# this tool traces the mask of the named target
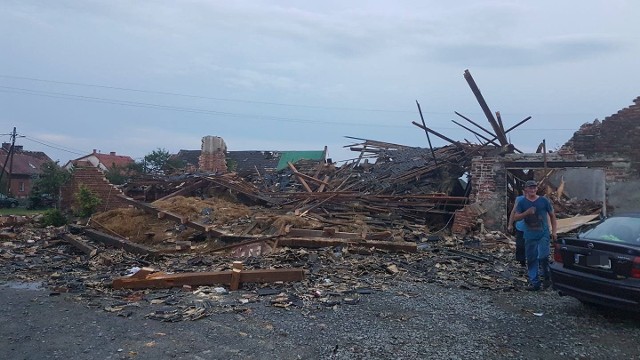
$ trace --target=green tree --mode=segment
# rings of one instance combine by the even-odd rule
[[[170,154],[165,148],[159,148],[144,156],[145,169],[145,173],[156,174],[163,174],[163,169],[168,160],[169,160]]]
[[[75,194],[75,198],[77,206],[76,211],[76,215],[80,217],[89,217],[95,212],[97,208],[101,203],[101,199],[94,193],[88,188],[84,185],[81,185],[79,189]]]
[[[60,194],[60,189],[70,178],[70,173],[59,166],[58,162],[49,161],[41,165],[41,173],[36,178],[33,183],[30,199],[37,202],[41,200],[43,196],[52,197],[56,204],[57,204]]]
[[[139,174],[142,174],[142,165],[138,168],[135,163],[122,166],[116,166],[115,164],[106,171],[105,176],[110,183],[116,185],[121,185],[126,183],[132,177]]]
[[[164,174],[169,173],[184,166],[183,162],[179,160],[175,159],[171,159],[171,155],[165,148],[159,148],[144,156],[144,165],[145,173],[152,174]]]
[[[138,174],[144,174],[145,170],[145,162],[143,161],[139,161],[141,162],[137,162],[129,163],[127,166],[127,171],[133,175]]]

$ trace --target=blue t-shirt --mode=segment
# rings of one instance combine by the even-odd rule
[[[546,197],[540,196],[534,201],[531,201],[524,197],[517,203],[516,209],[517,213],[522,213],[531,207],[535,207],[536,209],[535,214],[528,215],[523,219],[524,221],[525,228],[523,236],[525,240],[534,240],[550,236],[549,225],[547,219],[547,215],[553,213],[553,208],[550,201]]]
[[[515,222],[515,228],[519,231],[525,232],[525,227],[524,220],[522,219]],[[519,196],[517,196],[515,200],[516,205],[518,204],[520,200],[525,198],[525,196],[521,195]]]

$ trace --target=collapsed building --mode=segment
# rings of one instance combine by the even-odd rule
[[[108,199],[103,199],[104,210],[123,206],[122,195],[143,202],[163,200],[175,195],[208,197],[225,192],[250,205],[266,206],[272,211],[302,213],[330,224],[342,222],[351,223],[358,218],[364,219],[366,229],[405,229],[394,235],[404,239],[416,238],[411,233],[428,233],[436,228],[449,227],[453,233],[463,235],[480,229],[484,232],[506,229],[508,214],[525,181],[533,178],[542,184],[539,190],[553,199],[562,217],[624,211],[638,207],[638,195],[629,195],[638,184],[638,147],[634,146],[639,136],[640,107],[638,97],[633,105],[601,121],[583,125],[558,152],[548,151],[543,138],[537,153],[523,153],[507,140],[507,134],[532,118],[528,117],[506,130],[499,112],[492,113],[470,73],[465,71],[464,76],[488,120],[489,129],[457,112],[458,116],[471,125],[453,122],[472,133],[480,143],[452,139],[427,127],[424,121],[412,123],[427,134],[429,148],[414,147],[368,139],[347,137],[358,142],[347,146],[359,155],[356,159],[338,167],[326,158],[327,150],[319,151],[229,151],[223,139],[216,136],[204,136],[200,150],[181,150],[171,157],[184,165],[176,173],[162,177],[134,179],[116,191],[109,189]],[[430,135],[437,137],[450,144],[437,148],[431,147]]]
[[[105,298],[105,310],[124,316],[144,302],[153,307],[168,304],[146,316],[163,321],[194,320],[216,312],[213,302],[230,306],[206,285],[223,284],[236,291],[242,284],[256,293],[234,306],[239,308],[264,296],[273,307],[356,304],[359,296],[383,289],[401,279],[432,282],[469,289],[507,291],[522,288],[527,280],[513,257],[514,241],[503,231],[515,197],[520,194],[525,180],[537,179],[540,191],[551,198],[559,218],[559,233],[572,232],[603,214],[638,209],[639,149],[640,97],[631,106],[605,119],[582,126],[558,152],[547,151],[544,139],[536,153],[523,153],[505,136],[530,119],[529,117],[506,129],[498,112],[492,113],[468,71],[464,75],[489,122],[490,130],[461,114],[455,113],[471,125],[453,122],[472,133],[480,143],[452,139],[428,127],[425,121],[412,123],[427,134],[428,149],[354,137],[348,147],[359,156],[339,166],[326,157],[328,151],[229,151],[222,137],[204,136],[200,150],[181,150],[171,158],[182,165],[170,174],[137,176],[117,188],[106,180],[104,170],[87,161],[75,161],[73,177],[62,196],[70,199],[75,188],[86,186],[102,200],[98,213],[79,226],[69,226],[70,233],[57,235],[49,228],[43,236],[26,233],[24,242],[17,234],[4,234],[10,240],[0,245],[1,261],[12,262],[12,268],[26,268],[30,277],[37,273],[50,274],[52,269],[73,269],[48,280],[57,291],[89,292],[88,298]],[[156,294],[143,289],[181,287],[181,291]],[[36,264],[24,264],[21,260],[36,253],[43,256]],[[447,146],[431,147],[432,136],[445,140]],[[54,245],[60,255],[50,256]],[[299,282],[287,288],[286,282]]]

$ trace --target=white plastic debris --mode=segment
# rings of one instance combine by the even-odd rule
[[[141,268],[139,267],[132,267],[132,268],[128,270],[126,275],[129,276],[131,276],[135,274],[141,270]]]

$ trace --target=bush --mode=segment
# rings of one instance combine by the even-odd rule
[[[78,191],[75,195],[76,202],[78,207],[76,210],[76,215],[80,217],[86,218],[91,216],[94,213],[101,202],[101,199],[94,193],[85,186],[81,185]]]
[[[67,222],[66,218],[60,210],[56,209],[48,209],[43,213],[43,217],[40,223],[44,226],[53,226],[57,227],[65,225]]]

